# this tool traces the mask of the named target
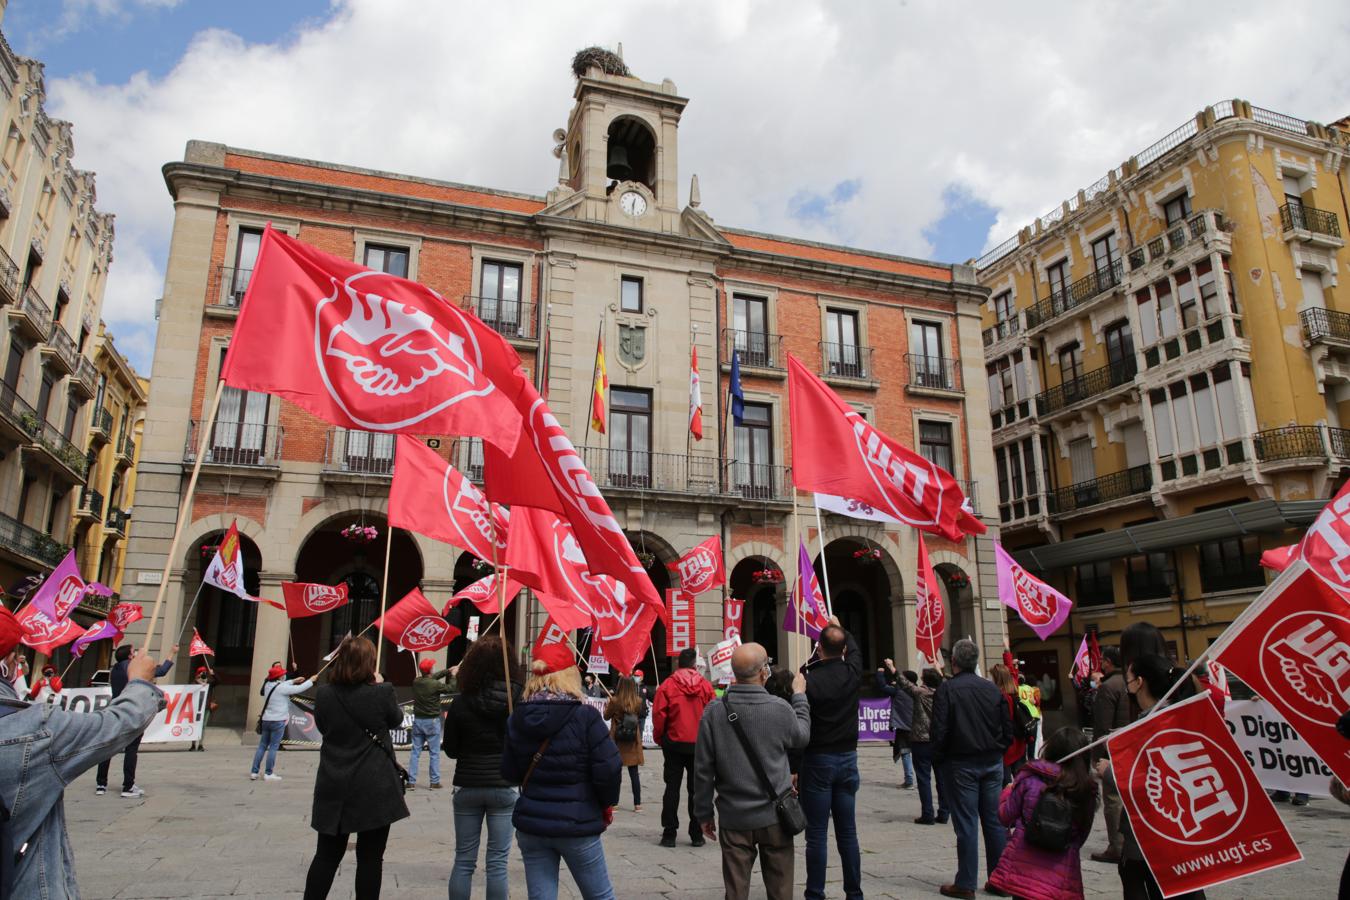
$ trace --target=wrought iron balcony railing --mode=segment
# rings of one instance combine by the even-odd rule
[[[1132,358],[1125,361],[1105,366],[1071,379],[1038,395],[1037,400],[1038,414],[1044,416],[1089,398],[1109,391],[1132,381],[1137,371],[1137,362]]]
[[[1337,215],[1333,212],[1325,211],[1298,203],[1289,203],[1280,208],[1282,231],[1304,231],[1314,234],[1337,238],[1342,237]]]
[[[791,467],[768,464],[758,464],[731,460],[728,465],[729,476],[728,488],[731,493],[738,494],[746,500],[765,501],[790,501],[794,494],[791,479]]]
[[[782,336],[768,332],[752,331],[730,328],[724,328],[722,332],[725,351],[725,360],[729,366],[734,351],[741,366],[765,369],[784,370],[786,366],[786,360],[782,350]]]
[[[240,308],[254,269],[221,265],[216,267],[212,283],[208,285],[207,305],[232,309]]]
[[[998,341],[1018,334],[1021,330],[1020,317],[1014,315],[1014,317],[998,322],[993,326],[982,331],[983,346],[989,347]]]
[[[1258,460],[1265,462],[1321,457],[1325,457],[1327,453],[1323,440],[1323,430],[1320,426],[1296,425],[1260,431],[1253,436],[1255,453]]]
[[[837,343],[821,341],[819,345],[822,359],[822,368],[821,372],[823,376],[866,380],[873,378],[872,357],[872,348],[846,343]]]
[[[0,382],[0,417],[23,434],[34,437],[40,429],[41,420],[35,409],[18,394],[10,385]]]
[[[112,431],[112,413],[105,407],[100,407],[91,414],[90,428],[94,435],[105,440],[110,439]]]
[[[660,453],[599,447],[578,448],[593,480],[603,490],[610,488],[645,491],[660,491],[676,493],[713,494],[719,491],[720,460],[716,456]]]
[[[324,463],[324,471],[349,474],[387,477],[392,475],[394,458],[395,436],[387,433],[377,433],[341,428],[331,428],[327,433]]]
[[[125,534],[128,523],[131,517],[129,511],[115,507],[110,507],[108,513],[105,523],[105,527]]]
[[[82,391],[86,397],[94,397],[96,389],[97,374],[93,361],[85,357],[80,357],[75,375],[75,383]]]
[[[20,271],[16,263],[6,252],[0,249],[0,304],[16,303],[20,295]]]
[[[49,331],[48,343],[54,350],[66,367],[68,372],[73,374],[78,370],[80,359],[79,353],[74,339],[59,322],[53,322]]]
[[[1148,492],[1152,485],[1152,470],[1150,465],[1141,465],[1053,491],[1048,496],[1050,514],[1061,515],[1120,499]]]
[[[117,449],[119,463],[123,463],[129,465],[133,463],[135,459],[136,448],[134,434],[128,432],[119,444]]]
[[[1300,317],[1304,339],[1311,343],[1316,343],[1330,339],[1336,341],[1350,343],[1350,313],[1320,308],[1303,309],[1300,313]]]
[[[935,357],[911,354],[906,354],[905,358],[909,375],[909,384],[914,387],[937,390],[954,391],[961,391],[960,370],[953,359],[942,357]]]
[[[60,430],[50,423],[43,421],[32,432],[35,444],[43,449],[81,481],[87,476],[89,465],[89,458],[84,451],[63,434]]]
[[[100,492],[91,488],[86,487],[81,490],[79,509],[80,514],[86,514],[96,519],[101,519],[104,505],[104,497]]]
[[[1350,429],[1326,426],[1326,433],[1330,454],[1333,458],[1344,459],[1350,458]]]
[[[1095,271],[1040,301],[1026,312],[1027,329],[1034,328],[1084,304],[1121,284],[1124,266],[1118,259],[1105,268]]]
[[[39,339],[48,335],[51,325],[51,309],[30,284],[24,290],[18,301],[17,307],[26,317],[29,323],[31,333]]]
[[[201,423],[193,419],[190,424],[184,455],[185,462],[195,462],[197,452],[203,452],[203,464],[243,467],[276,467],[280,462],[284,432],[284,428],[263,423],[216,422],[211,434],[202,442]]]
[[[27,526],[7,515],[0,514],[0,546],[47,566],[57,566],[69,551],[69,547],[53,539],[48,535]]]
[[[478,318],[495,331],[508,338],[527,339],[532,340],[537,337],[534,305],[524,300],[466,295],[463,299],[463,307],[473,311]]]

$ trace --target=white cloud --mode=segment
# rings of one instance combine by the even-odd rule
[[[167,76],[102,85],[86,77],[49,83],[51,112],[76,123],[77,165],[97,171],[101,208],[117,213],[118,236],[104,316],[115,326],[140,324],[160,288],[173,212],[159,169],[194,138],[300,156],[542,194],[556,178],[549,132],[564,124],[571,101],[570,57],[581,46],[622,42],[630,68],[649,82],[671,77],[690,102],[680,131],[681,192],[698,172],[704,207],[718,222],[922,256],[932,252],[923,230],[943,213],[943,189],[956,182],[1000,212],[991,242],[1010,234],[1211,103],[1231,96],[1323,122],[1349,112],[1350,58],[1342,52],[1350,22],[1350,6],[1331,2],[1207,5],[1081,4],[830,4],[820,0],[455,5],[406,0],[346,0],[323,22],[308,25],[275,45],[250,45],[223,31],[202,32]],[[794,219],[792,199],[857,179],[861,189],[825,218]],[[127,8],[114,0],[71,0],[92,10]]]
[[[37,36],[39,46],[46,41],[57,40],[68,35],[111,20],[126,22],[139,12],[169,9],[179,6],[182,0],[62,0],[60,13],[52,25]]]

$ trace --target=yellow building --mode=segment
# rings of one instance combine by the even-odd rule
[[[1067,671],[1084,632],[1095,629],[1106,646],[1131,622],[1149,621],[1161,628],[1178,661],[1193,658],[1262,590],[1268,578],[1258,561],[1263,549],[1291,543],[1340,484],[1350,460],[1350,369],[1350,290],[1337,283],[1350,258],[1345,249],[1347,135],[1235,99],[1208,108],[976,261],[979,283],[991,290],[984,330],[1003,542],[1016,558],[1076,601],[1068,625],[1045,644],[1014,619],[1013,649],[1045,690],[1048,708],[1075,712]]]

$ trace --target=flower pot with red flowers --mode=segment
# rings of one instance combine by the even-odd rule
[[[760,583],[782,583],[784,579],[783,575],[777,568],[765,568],[752,573],[753,581]]]
[[[377,539],[378,531],[375,526],[358,523],[354,523],[344,528],[341,532],[342,537],[353,543],[362,544],[370,543]]]
[[[864,564],[872,564],[879,563],[883,557],[880,548],[864,548],[854,551],[853,558]]]

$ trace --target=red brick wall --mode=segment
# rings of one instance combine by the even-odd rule
[[[194,494],[191,521],[196,521],[208,516],[220,514],[249,519],[262,526],[266,527],[266,517],[267,501],[265,497],[243,497],[236,495],[227,496],[222,494],[204,493],[199,491]]]

